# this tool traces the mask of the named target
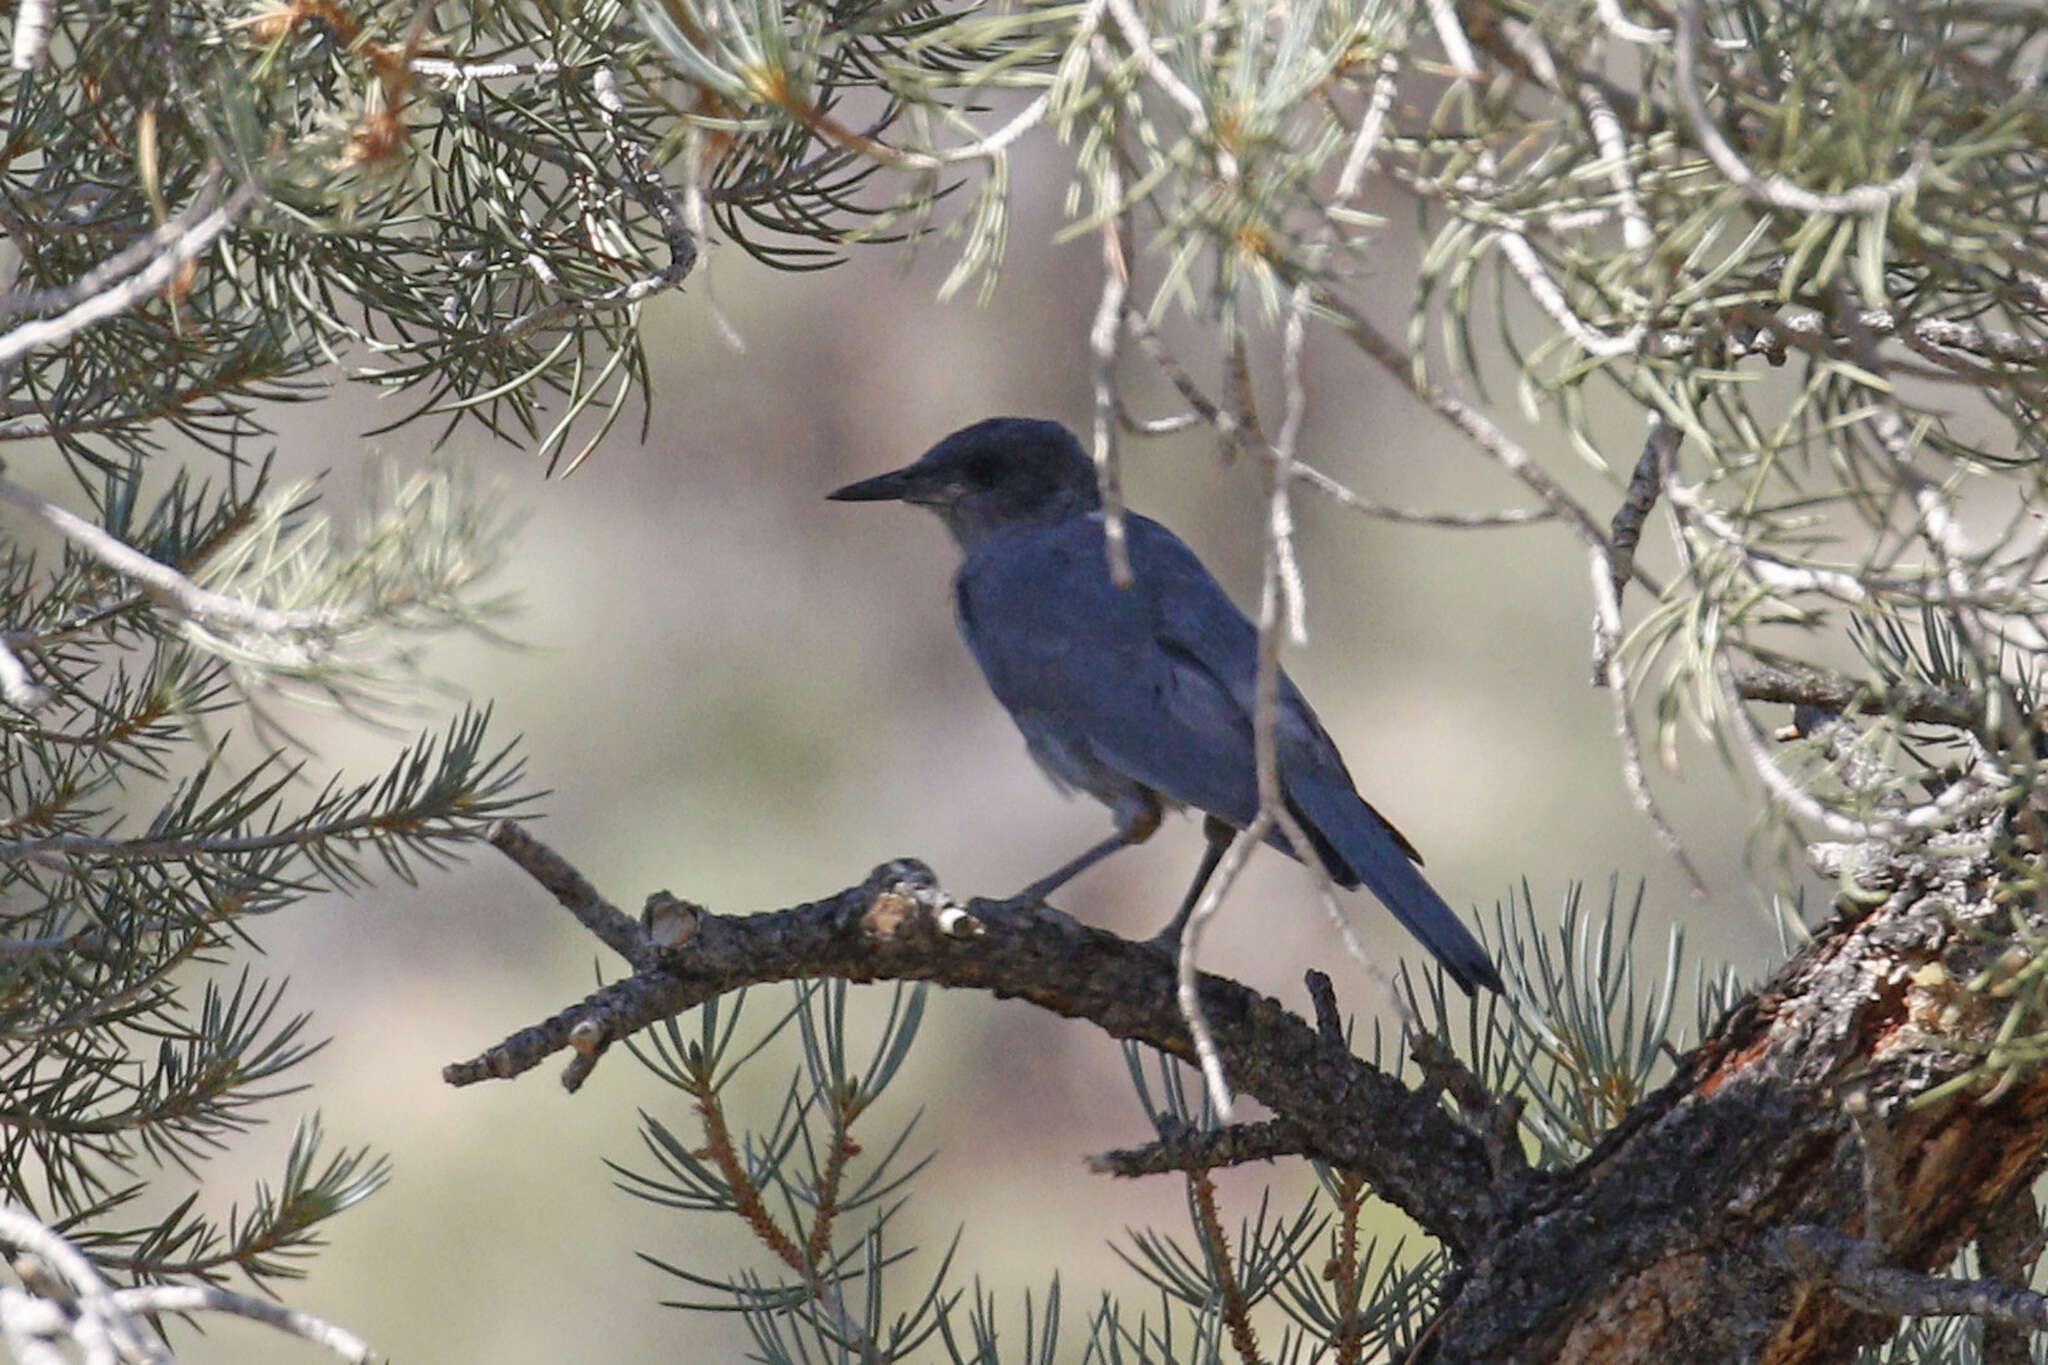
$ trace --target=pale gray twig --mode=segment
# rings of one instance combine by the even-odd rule
[[[558,299],[494,329],[493,336],[508,339],[524,336],[570,318],[631,307],[658,293],[678,287],[694,267],[699,253],[686,209],[655,168],[648,154],[625,135],[623,121],[626,111],[611,67],[599,66],[591,73],[592,87],[609,142],[633,193],[658,221],[669,260],[662,268],[593,294]]]
[[[135,1314],[185,1314],[209,1312],[244,1318],[279,1330],[327,1350],[351,1362],[362,1365],[378,1358],[373,1348],[352,1333],[317,1316],[264,1299],[211,1286],[193,1285],[151,1285],[116,1290],[112,1297],[123,1309]]]
[[[0,314],[55,306],[66,308],[55,316],[25,321],[0,336],[0,365],[11,364],[38,347],[56,344],[92,325],[125,312],[162,290],[188,262],[205,252],[261,197],[259,186],[243,184],[221,204],[193,217],[176,219],[123,250],[64,290],[12,298],[0,303]]]
[[[18,71],[28,71],[42,66],[46,61],[58,0],[19,0],[16,9],[11,55],[12,68]]]
[[[410,59],[409,66],[414,73],[434,79],[461,82],[514,78],[545,78],[557,76],[579,69],[557,59],[545,58],[523,61],[473,62],[417,56]]]
[[[1631,706],[1629,679],[1621,654],[1622,620],[1616,582],[1619,571],[1613,558],[1594,548],[1588,552],[1595,609],[1595,681],[1607,691],[1626,784],[1634,804],[1651,826],[1663,848],[1685,876],[1695,897],[1704,898],[1709,890],[1677,832],[1665,816],[1649,784],[1642,754],[1642,746]]]
[[[25,712],[38,709],[49,700],[47,691],[32,682],[20,658],[9,645],[4,635],[0,635],[0,695],[9,704]]]
[[[73,1331],[92,1359],[94,1342],[98,1342],[106,1360],[145,1361],[153,1365],[170,1365],[171,1357],[154,1336],[114,1297],[114,1290],[87,1256],[28,1212],[9,1203],[0,1203],[0,1242],[32,1255],[72,1292],[79,1317]]]
[[[1607,550],[1607,534],[1587,508],[1565,490],[1530,454],[1480,411],[1422,376],[1414,355],[1390,339],[1345,300],[1330,291],[1318,291],[1315,302],[1337,320],[1352,342],[1407,387],[1438,415],[1473,441],[1478,447],[1529,488],[1590,547]],[[1656,596],[1662,596],[1662,586],[1638,567],[1634,577]]]
[[[1103,221],[1100,231],[1103,278],[1097,308],[1089,336],[1094,403],[1091,449],[1103,505],[1106,552],[1112,581],[1121,588],[1132,583],[1125,518],[1114,439],[1117,402],[1114,371],[1129,287],[1129,270],[1125,234],[1125,218],[1121,211],[1122,178],[1113,164],[1105,170],[1101,188]]]
[[[1646,253],[1654,244],[1654,236],[1641,203],[1629,162],[1629,148],[1620,120],[1603,92],[1593,82],[1583,82],[1577,89],[1578,98],[1603,160],[1611,164],[1610,180],[1615,188],[1620,207],[1624,244],[1631,252]],[[1604,0],[1612,6],[1617,0]]]
[[[1611,34],[1622,41],[1643,45],[1662,45],[1669,42],[1672,36],[1670,29],[1645,27],[1631,21],[1622,12],[1619,0],[1596,0],[1596,11]]]
[[[1457,16],[1452,0],[1426,0],[1429,16],[1454,74],[1461,79],[1477,79],[1481,72],[1476,56]]]
[[[1298,461],[1293,464],[1293,477],[1345,506],[1369,516],[1398,523],[1430,526],[1448,529],[1481,529],[1530,525],[1554,520],[1558,514],[1551,508],[1507,509],[1498,512],[1470,513],[1437,512],[1396,507],[1369,499],[1322,471]]]
[[[1838,840],[1906,841],[1952,825],[1958,819],[2003,802],[2007,795],[1996,784],[1965,780],[1951,783],[1936,798],[1901,812],[1870,820],[1855,819],[1830,809],[1785,773],[1773,754],[1768,740],[1747,709],[1727,661],[1717,649],[1711,663],[1724,710],[1728,713],[1736,740],[1773,799],[1796,817],[1816,825]]]
[[[1154,47],[1152,37],[1131,0],[1107,0],[1108,7],[1124,37],[1126,45],[1147,75],[1166,94],[1188,114],[1195,130],[1200,131],[1208,127],[1206,106],[1200,96],[1167,66]]]
[[[99,525],[78,516],[4,477],[0,477],[0,501],[28,514],[119,574],[135,582],[142,592],[161,607],[181,617],[207,626],[262,635],[297,633],[319,628],[326,620],[321,613],[286,611],[254,604],[203,588],[181,573],[122,542]]]

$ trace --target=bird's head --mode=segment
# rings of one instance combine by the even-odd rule
[[[992,534],[1013,526],[1055,523],[1096,510],[1101,505],[1094,464],[1073,434],[1058,422],[1004,416],[981,421],[946,436],[912,465],[840,488],[827,496],[840,501],[898,500],[932,509],[946,524],[963,548],[971,550]]]

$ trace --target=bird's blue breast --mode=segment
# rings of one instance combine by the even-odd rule
[[[1091,515],[1048,525],[1015,527],[990,538],[967,557],[955,581],[959,627],[994,693],[1015,718],[1037,760],[1057,781],[1110,801],[1136,784],[1174,803],[1211,811],[1240,824],[1257,812],[1248,701],[1256,657],[1256,633],[1187,547],[1160,524],[1132,515],[1127,524],[1134,583],[1119,589],[1109,577],[1102,520]]]

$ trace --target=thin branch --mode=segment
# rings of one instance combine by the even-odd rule
[[[163,290],[186,264],[211,248],[260,197],[260,187],[252,183],[239,186],[226,201],[189,224],[169,224],[145,240],[147,261],[117,282],[111,282],[56,316],[24,322],[0,336],[0,365],[11,364],[38,347],[53,345],[88,327],[125,312]],[[129,255],[138,251],[138,243],[118,254],[115,260],[127,264]],[[95,271],[86,278],[98,281],[100,275]]]
[[[379,1357],[373,1348],[354,1334],[319,1317],[268,1300],[211,1286],[189,1285],[155,1285],[115,1290],[112,1297],[127,1311],[138,1314],[187,1314],[203,1312],[219,1313],[248,1319],[284,1332],[325,1349],[357,1365],[365,1365]]]
[[[1895,841],[1915,838],[1949,826],[1961,818],[2001,803],[2006,796],[1997,784],[1966,780],[1952,783],[1933,800],[1899,813],[1872,820],[1855,819],[1828,808],[1785,773],[1736,688],[1733,670],[1717,649],[1711,667],[1738,743],[1771,796],[1797,817],[1819,826],[1837,839]]]
[[[572,865],[513,821],[499,820],[488,829],[485,839],[546,890],[598,939],[636,968],[654,966],[661,956],[644,928],[607,900]]]
[[[1459,20],[1452,0],[1427,0],[1426,6],[1433,26],[1455,76],[1461,79],[1476,80],[1482,75],[1476,56]]]
[[[1683,873],[1694,896],[1703,899],[1709,894],[1706,883],[1675,829],[1666,818],[1647,779],[1640,737],[1632,710],[1628,675],[1621,654],[1622,620],[1615,582],[1620,575],[1612,560],[1597,550],[1588,551],[1595,610],[1595,680],[1606,691],[1621,758],[1624,780],[1634,804],[1652,828],[1665,851]]]
[[[1120,588],[1129,587],[1133,579],[1127,542],[1126,517],[1116,456],[1114,415],[1117,405],[1114,374],[1122,319],[1129,291],[1129,268],[1125,218],[1118,209],[1123,195],[1121,175],[1113,164],[1105,170],[1099,207],[1104,216],[1101,228],[1102,284],[1090,336],[1094,406],[1091,450],[1095,464],[1104,517],[1105,543],[1111,581]]]
[[[1533,300],[1587,355],[1608,360],[1637,352],[1650,329],[1647,316],[1637,318],[1625,332],[1614,336],[1599,330],[1580,317],[1548,271],[1526,235],[1520,231],[1503,226],[1498,239],[1503,254]]]
[[[1345,336],[1421,399],[1424,403],[1530,489],[1589,546],[1608,552],[1606,533],[1586,507],[1567,492],[1532,456],[1479,410],[1422,377],[1415,356],[1387,337],[1343,298],[1326,291],[1317,292],[1316,303],[1338,321]],[[1662,586],[1638,567],[1633,576],[1655,596],[1663,596]]]
[[[513,78],[532,79],[557,77],[584,69],[552,58],[523,61],[472,62],[414,56],[408,64],[413,73],[433,79],[454,82],[469,82]]]
[[[1129,1178],[1166,1173],[1216,1169],[1291,1156],[1307,1155],[1307,1134],[1291,1120],[1274,1119],[1236,1124],[1209,1130],[1189,1129],[1137,1148],[1117,1149],[1089,1157],[1086,1164],[1095,1173]]]
[[[1199,132],[1208,127],[1206,108],[1200,96],[1183,82],[1162,60],[1153,46],[1153,40],[1132,0],[1107,0],[1108,8],[1124,37],[1126,45],[1148,77],[1189,116],[1194,129]]]
[[[669,260],[661,269],[593,294],[560,299],[492,330],[491,336],[505,339],[518,338],[570,318],[631,307],[656,294],[680,286],[696,263],[698,251],[685,208],[654,166],[649,155],[626,136],[623,124],[625,107],[610,66],[599,66],[592,74],[592,87],[613,153],[627,176],[626,187],[653,215],[659,225]]]
[[[72,1292],[79,1315],[75,1329],[82,1342],[100,1341],[106,1349],[105,1359],[113,1359],[116,1348],[127,1359],[170,1365],[171,1357],[131,1311],[124,1307],[90,1258],[27,1211],[0,1202],[0,1242],[32,1255]]]
[[[1636,24],[1625,16],[1620,7],[1620,0],[1596,0],[1596,11],[1612,35],[1624,42],[1641,45],[1662,45],[1668,43],[1672,36],[1671,30],[1662,28],[1649,28]]]
[[[1619,118],[1603,92],[1591,82],[1584,82],[1576,89],[1577,96],[1603,160],[1610,163],[1610,181],[1615,189],[1621,212],[1624,244],[1631,252],[1645,253],[1654,245],[1655,237],[1643,208],[1629,164],[1629,148]],[[1601,0],[1604,5],[1615,6],[1618,0]]]
[[[30,71],[45,64],[58,0],[21,0],[16,10],[15,25],[11,50],[11,65],[15,71]]]
[[[135,582],[151,600],[180,617],[210,626],[262,635],[301,633],[319,628],[327,620],[323,613],[286,611],[262,606],[201,588],[185,575],[118,540],[99,525],[83,519],[4,477],[0,477],[0,501],[27,513],[111,569]]]
[[[1619,509],[1609,525],[1613,591],[1618,602],[1631,576],[1642,529],[1656,502],[1683,437],[1682,429],[1664,420],[1660,413],[1652,412],[1649,418],[1649,432]]]
[[[1508,509],[1496,512],[1476,513],[1437,512],[1396,507],[1369,499],[1332,477],[1297,460],[1292,467],[1292,476],[1345,506],[1371,517],[1402,524],[1424,525],[1446,529],[1482,529],[1534,525],[1556,519],[1557,513],[1550,508]]]
[[[1908,721],[1973,729],[1984,723],[1982,705],[1963,691],[1904,683],[1879,686],[1840,675],[1770,666],[1753,666],[1734,670],[1733,679],[1738,695],[1745,699],[1814,708],[1840,714],[1889,715]]]

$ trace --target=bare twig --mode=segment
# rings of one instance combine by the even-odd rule
[[[1588,551],[1595,608],[1595,680],[1607,693],[1621,758],[1624,779],[1634,805],[1650,824],[1663,848],[1683,873],[1695,898],[1705,898],[1708,888],[1676,830],[1666,818],[1649,785],[1631,703],[1628,674],[1621,656],[1622,619],[1615,584],[1620,575],[1612,560],[1597,549]]]
[[[1657,502],[1658,494],[1669,480],[1667,474],[1683,437],[1683,431],[1654,411],[1649,418],[1649,432],[1621,504],[1610,524],[1612,587],[1618,602],[1633,573],[1635,555],[1644,523]]]
[[[1152,37],[1131,0],[1107,0],[1108,9],[1122,33],[1126,45],[1148,77],[1189,116],[1193,128],[1198,132],[1208,127],[1207,110],[1200,96],[1183,81],[1159,56]]]
[[[606,900],[572,865],[513,821],[500,820],[491,826],[485,838],[545,889],[598,939],[636,968],[651,966],[660,958],[644,927]]]
[[[137,1315],[215,1313],[244,1318],[283,1331],[360,1365],[379,1358],[373,1348],[352,1333],[317,1316],[264,1299],[212,1286],[190,1285],[155,1285],[115,1290],[112,1298],[126,1310]]]
[[[1648,316],[1638,317],[1621,335],[1606,334],[1580,317],[1550,274],[1524,232],[1504,228],[1498,236],[1502,252],[1534,302],[1559,325],[1586,354],[1605,360],[1635,353],[1649,332]]]
[[[1880,687],[1840,675],[1767,666],[1736,668],[1732,675],[1738,695],[1749,700],[1812,707],[1832,712],[1896,716],[1903,720],[1971,729],[1983,723],[1982,705],[1958,690],[1902,684]]]
[[[1164,1173],[1214,1169],[1297,1155],[1307,1155],[1305,1132],[1288,1120],[1274,1119],[1204,1130],[1191,1129],[1137,1148],[1118,1149],[1088,1157],[1087,1167],[1096,1173],[1129,1178]]]
[[[1671,31],[1663,28],[1648,28],[1630,21],[1621,10],[1620,0],[1596,0],[1596,10],[1609,31],[1617,38],[1626,42],[1643,45],[1662,45],[1669,42],[1672,36]]]
[[[1293,477],[1340,503],[1367,516],[1402,524],[1423,525],[1446,529],[1486,529],[1532,525],[1554,520],[1558,514],[1550,508],[1508,509],[1496,512],[1474,513],[1437,512],[1396,507],[1369,499],[1322,471],[1297,461],[1292,468]]]
[[[1130,587],[1132,576],[1126,533],[1126,521],[1114,440],[1116,399],[1114,372],[1129,286],[1129,269],[1125,219],[1120,207],[1123,192],[1121,176],[1113,165],[1104,172],[1101,238],[1103,276],[1098,305],[1090,335],[1094,407],[1091,447],[1103,509],[1106,550],[1111,581],[1119,587]]]
[[[117,1350],[124,1359],[170,1365],[171,1357],[148,1329],[115,1296],[115,1292],[90,1259],[60,1235],[27,1212],[10,1204],[0,1204],[0,1242],[32,1255],[76,1296],[73,1301],[78,1315],[73,1330],[83,1343],[100,1342],[106,1360],[113,1360]]]
[[[1611,164],[1610,179],[1615,188],[1621,212],[1624,244],[1631,252],[1646,253],[1654,244],[1654,236],[1643,208],[1629,163],[1629,148],[1619,119],[1604,93],[1593,82],[1584,82],[1577,89],[1577,95],[1602,158]],[[1604,5],[1616,7],[1618,16],[1618,0],[1601,0]]]
[[[1588,509],[1561,486],[1531,455],[1479,410],[1422,377],[1413,354],[1387,337],[1344,299],[1329,291],[1318,291],[1315,303],[1337,319],[1344,334],[1448,423],[1471,439],[1479,448],[1538,495],[1539,499],[1589,546],[1608,552],[1606,533]],[[1633,577],[1654,595],[1662,597],[1662,585],[1638,567]]]
[[[1427,0],[1427,9],[1433,26],[1454,74],[1461,79],[1477,79],[1482,74],[1475,53],[1460,23],[1452,0]]]
[[[1787,775],[1778,763],[1763,732],[1748,711],[1736,687],[1732,668],[1717,650],[1712,665],[1725,710],[1731,718],[1734,737],[1772,797],[1795,816],[1816,825],[1838,839],[1857,840],[1875,839],[1891,841],[1916,838],[2004,801],[2006,795],[1996,784],[1962,779],[1950,785],[1934,799],[1896,814],[1869,820],[1854,819],[1830,809]]]
[[[514,78],[533,79],[554,77],[574,72],[581,68],[552,58],[543,58],[526,61],[469,62],[449,59],[413,56],[408,63],[410,70],[419,75],[438,80],[457,82],[467,82]]]

